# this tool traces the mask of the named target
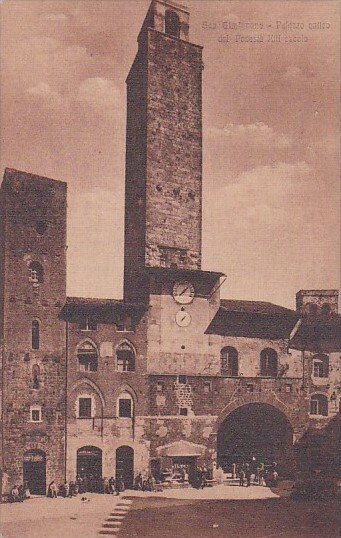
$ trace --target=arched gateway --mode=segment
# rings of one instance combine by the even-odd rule
[[[44,451],[40,450],[29,450],[24,453],[23,458],[23,482],[26,483],[31,493],[37,495],[46,495],[46,455]]]
[[[232,411],[220,425],[217,438],[217,456],[219,464],[228,470],[232,470],[232,463],[249,462],[253,456],[257,461],[266,464],[270,464],[275,461],[278,463],[283,473],[288,473],[293,464],[293,429],[287,417],[278,409],[271,405],[263,403],[249,403],[236,408]]]

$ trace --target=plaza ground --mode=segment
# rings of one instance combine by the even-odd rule
[[[279,490],[273,491],[265,487],[253,486],[249,488],[223,485],[201,490],[189,489],[167,490],[160,493],[152,493],[127,491],[117,498],[110,495],[86,494],[88,502],[82,502],[81,496],[70,499],[49,499],[42,497],[33,498],[23,503],[1,505],[1,532],[3,538],[98,538],[105,535],[120,538],[167,538],[176,536],[180,538],[250,538],[296,538],[339,538],[341,529],[340,506],[336,501],[324,502],[293,501],[288,495],[290,488],[283,487]]]
[[[122,498],[109,495],[104,495],[88,493],[84,495],[88,500],[83,503],[81,495],[71,498],[62,498],[52,499],[44,497],[34,497],[22,503],[0,505],[1,515],[1,538],[96,538],[103,523],[110,513]]]
[[[152,498],[138,498],[133,504],[128,516],[124,520],[120,529],[119,538],[172,538],[176,536],[180,538],[295,538],[339,538],[341,529],[340,506],[337,502],[311,502],[305,501],[295,502],[288,497],[282,498],[275,497],[268,499],[233,500],[187,500]]]

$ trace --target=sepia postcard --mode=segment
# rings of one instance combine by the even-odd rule
[[[335,538],[340,536],[341,460],[340,169],[340,2],[333,0],[53,0],[1,0],[0,279],[1,429],[0,440],[0,538],[174,538]]]

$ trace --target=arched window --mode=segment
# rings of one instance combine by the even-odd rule
[[[34,320],[32,321],[31,334],[31,345],[32,349],[37,350],[39,350],[40,346],[40,324],[38,320]]]
[[[314,377],[321,378],[327,378],[329,375],[329,358],[327,355],[323,354],[318,354],[320,355],[314,355],[313,360],[313,373]]]
[[[309,315],[310,316],[314,316],[318,314],[318,305],[314,303],[309,302],[305,304],[304,310],[305,314]]]
[[[266,377],[276,377],[278,370],[278,358],[277,353],[274,349],[270,348],[265,348],[267,349],[262,350],[260,354],[260,375]]]
[[[170,10],[166,10],[165,17],[165,33],[171,36],[178,38],[180,38],[180,21],[179,16],[175,12]]]
[[[122,418],[126,418],[133,417],[133,399],[131,395],[128,391],[123,391],[119,396],[117,400],[117,416]]]
[[[122,342],[118,347],[116,351],[117,363],[117,370],[121,372],[134,371],[135,369],[135,352],[132,346],[127,342]]]
[[[38,262],[34,261],[29,264],[29,281],[37,285],[44,282],[44,271],[42,265]]]
[[[80,371],[91,372],[96,372],[98,369],[98,354],[96,348],[91,342],[87,341],[79,345],[77,352],[77,356],[78,360],[79,368]]]
[[[221,371],[222,375],[229,376],[238,376],[238,352],[234,347],[228,346],[221,349]]]
[[[322,315],[327,317],[328,316],[331,314],[331,308],[329,304],[328,303],[324,303],[321,307],[321,311]]]
[[[314,394],[311,396],[310,405],[310,414],[313,415],[324,416],[328,416],[328,401],[326,396],[321,394]]]
[[[40,368],[38,364],[34,364],[32,368],[32,381],[33,389],[38,390],[40,387]]]

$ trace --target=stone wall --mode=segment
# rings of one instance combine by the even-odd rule
[[[6,170],[2,186],[4,222],[4,271],[1,285],[4,295],[4,321],[2,359],[3,363],[3,394],[4,416],[3,431],[4,453],[4,471],[9,477],[8,486],[23,481],[23,455],[26,450],[39,449],[46,453],[47,465],[47,481],[54,479],[60,481],[64,478],[65,457],[66,352],[65,347],[65,324],[59,318],[60,307],[65,303],[66,271],[66,184],[56,181],[13,170]],[[39,283],[30,281],[29,264],[33,261],[39,262],[44,270],[43,282]],[[40,349],[32,349],[31,329],[34,318],[40,321]],[[42,421],[38,423],[30,422],[30,407],[35,405],[41,406]],[[40,369],[39,388],[34,388],[32,372],[34,365]]]
[[[147,151],[146,254],[146,265],[159,266],[163,263],[160,259],[162,253],[159,247],[171,247],[185,250],[186,255],[181,264],[185,268],[201,269],[202,169],[202,48],[187,42],[173,38],[150,29],[148,35],[148,82],[147,127],[148,145]]]

